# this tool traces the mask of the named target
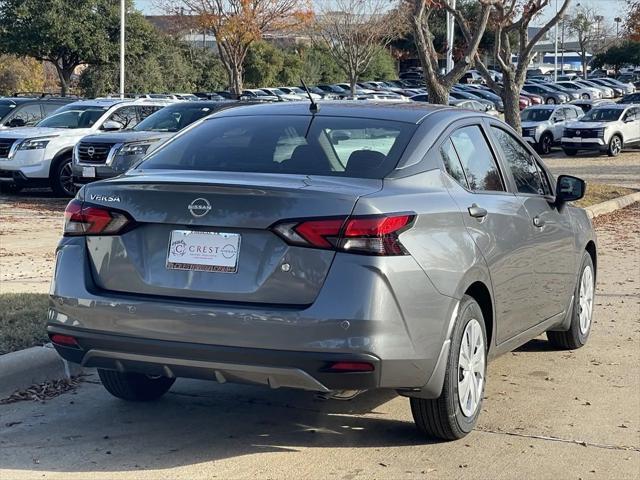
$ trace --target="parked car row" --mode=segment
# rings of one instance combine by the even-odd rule
[[[619,155],[624,147],[640,146],[640,105],[630,104],[620,104],[601,101],[594,106],[589,103],[589,108],[584,110],[577,105],[545,105],[530,107],[521,112],[522,128],[522,137],[535,148],[539,154],[549,154],[553,146],[561,146],[566,155],[571,156],[582,150],[598,151],[613,156]]]

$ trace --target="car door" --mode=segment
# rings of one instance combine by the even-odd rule
[[[576,264],[573,225],[566,208],[559,209],[553,205],[553,192],[549,174],[532,152],[514,135],[502,126],[494,123],[491,127],[492,136],[501,153],[516,189],[516,195],[524,207],[530,219],[528,227],[529,237],[529,251],[532,255],[534,276],[531,292],[531,299],[535,316],[527,318],[531,326],[563,313],[568,307],[575,283]]]
[[[532,311],[530,288],[533,276],[533,254],[529,240],[530,219],[522,203],[509,189],[495,156],[487,140],[485,129],[480,120],[475,120],[471,123],[456,126],[440,146],[440,153],[446,170],[457,183],[452,190],[452,196],[463,213],[466,228],[486,261],[491,278],[496,316],[496,340],[499,344],[526,330]]]
[[[566,124],[566,108],[557,108],[551,117],[551,121],[552,125],[551,130],[554,138],[554,142],[559,142],[561,139],[565,124]]]
[[[625,144],[632,144],[638,142],[640,139],[640,108],[636,107],[630,107],[622,118],[622,125],[624,140]]]

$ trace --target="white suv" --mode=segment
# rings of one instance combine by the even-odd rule
[[[583,112],[579,107],[572,105],[537,105],[528,107],[521,112],[522,132],[522,137],[535,148],[538,153],[548,155],[554,145],[559,145],[562,137],[563,131],[566,125],[577,120],[583,116]]]
[[[566,155],[573,156],[580,150],[597,150],[613,157],[618,156],[624,147],[629,146],[640,145],[640,105],[611,104],[600,106],[592,109],[577,122],[569,123],[564,130],[561,143],[563,149]]]
[[[71,162],[73,148],[82,137],[94,133],[132,128],[144,118],[170,103],[165,100],[97,99],[71,103],[60,109],[31,128],[14,129],[0,132],[0,186],[1,190],[17,191],[26,186],[49,186],[58,195],[73,196],[76,190],[72,178]]]

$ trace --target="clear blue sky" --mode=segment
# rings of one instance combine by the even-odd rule
[[[580,5],[584,6],[588,8],[593,8],[605,17],[605,24],[614,25],[613,19],[618,16],[624,17],[626,0],[572,0],[570,11]],[[155,14],[162,13],[156,6],[154,0],[134,0],[135,6],[146,14]],[[555,4],[556,0],[551,0],[551,5],[547,8],[545,12],[536,23],[542,24],[555,13]],[[562,0],[558,0],[558,6],[562,5]]]

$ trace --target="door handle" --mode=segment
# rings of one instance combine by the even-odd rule
[[[544,220],[539,217],[540,216],[537,216],[533,217],[533,222],[534,226],[540,228],[544,226],[545,224]]]
[[[478,206],[475,203],[468,207],[468,212],[470,216],[476,218],[481,219],[487,216],[488,213],[487,210]]]

